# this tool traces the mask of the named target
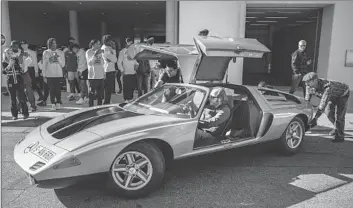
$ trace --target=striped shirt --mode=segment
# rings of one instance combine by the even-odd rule
[[[326,106],[329,101],[335,101],[335,100],[348,94],[349,90],[349,86],[343,83],[338,82],[334,81],[330,81],[322,79],[318,79],[318,87],[315,89],[308,86],[306,86],[306,93],[305,100],[309,101],[310,100],[312,95],[316,95],[316,96],[321,98],[321,101],[319,107],[320,110],[324,110]]]

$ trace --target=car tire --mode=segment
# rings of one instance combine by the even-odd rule
[[[305,135],[305,126],[303,120],[297,117],[295,117],[289,124],[279,140],[278,141],[278,148],[281,154],[289,156],[298,153],[303,142]],[[292,133],[293,131],[289,130],[292,126],[293,128],[297,127],[296,132]],[[300,135],[297,134],[300,133]]]
[[[109,173],[108,187],[112,188],[120,195],[130,198],[135,198],[142,197],[146,196],[159,188],[163,180],[166,168],[165,159],[161,151],[155,144],[146,142],[139,142],[129,146],[122,151],[116,158],[112,164]],[[134,172],[127,171],[119,173],[116,176],[117,172],[113,170],[119,163],[123,157],[125,158],[130,155],[135,153],[143,157],[147,158],[148,162],[144,170],[145,174],[148,168],[152,168],[152,172],[151,172],[147,182],[143,187],[136,189],[136,187],[133,189],[131,188],[121,187],[124,186],[119,178],[121,176],[128,177],[128,174],[132,174]],[[132,182],[135,180],[139,180],[141,179],[136,175],[131,177],[133,178]],[[140,170],[135,169],[137,174]],[[135,160],[136,164],[137,164],[139,160]],[[145,176],[149,175],[148,172]],[[124,181],[128,179],[125,178]]]

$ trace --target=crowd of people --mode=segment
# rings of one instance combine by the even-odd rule
[[[123,94],[123,98],[125,102],[133,101],[135,89],[138,93],[139,97],[156,87],[168,82],[182,82],[180,71],[176,60],[153,61],[145,60],[135,60],[129,48],[135,44],[131,38],[125,38],[125,47],[118,52],[114,41],[110,35],[103,35],[102,40],[96,39],[90,40],[88,49],[86,50],[77,43],[74,38],[70,38],[67,45],[59,48],[55,38],[49,38],[45,47],[40,47],[35,50],[31,50],[27,41],[12,41],[10,47],[5,50],[3,54],[2,65],[3,72],[7,77],[7,92],[3,93],[11,96],[11,112],[14,120],[18,119],[18,113],[22,113],[24,119],[28,118],[30,109],[33,112],[37,110],[37,106],[47,106],[47,101],[49,96],[52,110],[60,109],[62,104],[62,90],[67,80],[69,87],[69,101],[74,102],[79,105],[88,103],[88,106],[93,106],[96,100],[98,105],[107,104],[111,104],[111,95],[115,93],[115,79],[118,84],[118,89],[117,94]],[[153,45],[155,42],[153,37],[140,44]],[[38,95],[38,100],[35,99],[35,91]],[[1,39],[6,39],[3,35]]]

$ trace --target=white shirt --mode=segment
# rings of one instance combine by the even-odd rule
[[[104,45],[100,48],[104,51],[102,55],[102,56],[104,60],[104,71],[106,72],[110,72],[115,71],[115,63],[117,62],[116,51],[117,50],[115,50],[109,46]],[[110,61],[110,62],[107,60],[108,58]]]
[[[63,71],[62,69],[65,65],[65,58],[64,54],[61,50],[57,49],[54,51],[50,50],[52,49],[48,49],[43,52],[43,66],[44,64],[43,70],[43,74],[45,74],[45,77],[63,77]],[[50,59],[51,57],[56,56],[54,55],[58,56],[58,62],[51,62]]]
[[[128,57],[127,49],[125,48],[119,52],[118,62],[118,66],[119,70],[125,74],[125,75],[132,74],[136,74],[135,67],[137,67],[139,64],[136,60],[132,59],[133,60],[129,60]]]
[[[28,65],[28,67],[34,67],[35,72],[39,73],[38,72],[37,57],[37,55],[35,51],[28,49],[23,51],[26,52],[29,54],[32,61],[31,64]]]

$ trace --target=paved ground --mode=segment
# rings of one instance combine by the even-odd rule
[[[40,189],[29,185],[25,175],[13,160],[13,148],[16,142],[22,138],[35,126],[61,113],[65,113],[81,107],[64,100],[64,110],[52,112],[45,108],[36,113],[30,114],[33,120],[13,122],[7,119],[9,115],[6,97],[2,96],[2,158],[2,207],[20,208],[75,207],[132,207],[181,207],[185,208],[194,207],[272,207],[313,207],[317,208],[324,207],[351,208],[353,203],[352,193],[353,189],[353,138],[353,114],[347,115],[346,124],[347,142],[336,144],[331,143],[327,135],[330,125],[325,116],[321,117],[318,123],[319,127],[308,133],[300,153],[291,157],[284,157],[279,155],[271,148],[271,144],[265,144],[233,150],[177,161],[174,165],[166,174],[164,185],[160,190],[145,198],[136,200],[127,200],[116,196],[104,188],[104,179],[97,179],[97,181],[89,181],[73,187],[59,190]],[[122,100],[120,96],[113,96],[114,103]]]

